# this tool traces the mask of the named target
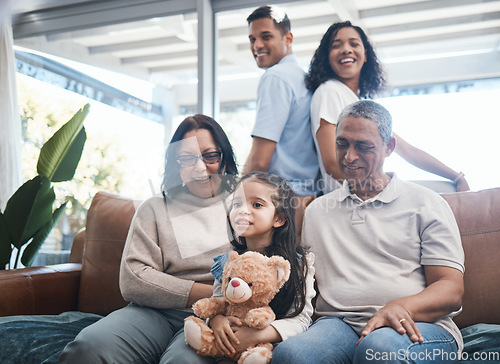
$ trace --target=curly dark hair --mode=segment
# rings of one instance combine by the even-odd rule
[[[254,180],[269,186],[275,190],[272,196],[272,200],[275,207],[275,214],[284,218],[285,222],[282,226],[275,228],[272,235],[272,243],[266,248],[265,255],[270,257],[274,255],[279,255],[289,261],[291,267],[290,278],[280,290],[271,302],[270,306],[276,314],[277,318],[294,317],[301,313],[305,306],[306,296],[306,288],[307,264],[305,258],[305,252],[301,245],[298,243],[298,239],[295,220],[295,210],[298,201],[296,196],[291,188],[282,177],[275,175],[262,172],[252,172],[243,176],[238,183],[239,186],[244,180]],[[231,243],[240,255],[247,251],[246,239],[243,237],[237,237],[230,223],[229,224]],[[229,221],[229,215],[232,205],[228,212],[228,223]]]
[[[313,93],[323,82],[332,79],[339,79],[332,69],[329,62],[329,55],[332,42],[339,30],[346,27],[350,27],[357,31],[361,39],[366,52],[366,61],[361,70],[359,85],[359,96],[362,98],[371,98],[384,89],[386,84],[384,72],[377,57],[374,49],[365,33],[360,27],[352,25],[351,21],[337,22],[331,25],[323,37],[311,60],[309,71],[305,78],[306,87]]]
[[[165,200],[170,199],[183,190],[181,178],[179,172],[179,166],[176,160],[176,154],[177,142],[183,139],[185,134],[192,130],[205,129],[210,132],[216,144],[220,149],[222,153],[222,158],[219,169],[219,173],[221,176],[223,189],[230,192],[234,189],[238,172],[236,160],[233,149],[227,136],[221,126],[211,117],[201,114],[196,114],[187,117],[182,121],[174,133],[167,148],[165,156],[165,166],[162,184],[162,192]]]

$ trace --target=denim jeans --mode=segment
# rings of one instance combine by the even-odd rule
[[[385,327],[375,330],[362,340],[360,344],[356,345],[359,337],[353,329],[339,318],[331,317],[324,317],[316,322],[305,332],[297,335],[282,342],[274,349],[272,363],[284,363],[291,364],[312,363],[316,364],[327,363],[453,363],[457,357],[457,345],[453,336],[446,330],[440,326],[430,323],[416,323],[425,340],[423,343],[413,343],[406,334],[402,335],[390,327]]]

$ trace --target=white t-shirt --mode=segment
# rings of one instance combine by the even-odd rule
[[[337,124],[338,118],[341,112],[346,106],[359,100],[356,94],[341,82],[335,79],[331,79],[320,85],[316,90],[313,95],[311,103],[311,124],[313,139],[317,150],[318,160],[322,176],[322,180],[320,186],[325,194],[338,188],[340,185],[335,179],[326,172],[321,156],[316,133],[320,126],[320,120],[323,119],[332,124]]]
[[[347,182],[338,189],[313,201],[306,209],[302,234],[305,243],[316,256],[316,278],[319,294],[316,304],[316,313],[321,316],[337,316],[351,326],[359,335],[372,315],[387,304],[397,299],[419,293],[427,287],[424,269],[426,265],[445,266],[464,272],[464,254],[457,224],[450,207],[442,197],[427,188],[400,180],[392,173],[390,182],[380,194],[365,201],[350,192]],[[460,350],[463,346],[462,338],[458,329],[452,320],[454,312],[434,322],[450,332],[454,337]]]

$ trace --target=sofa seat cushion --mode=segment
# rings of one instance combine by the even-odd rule
[[[464,348],[461,363],[499,362],[500,362],[500,325],[484,324],[477,324],[465,328],[461,330],[464,342]]]
[[[58,363],[58,358],[61,352],[68,343],[72,341],[83,328],[98,321],[102,316],[77,312],[68,312],[58,315],[28,315],[4,317],[0,318],[0,363]]]

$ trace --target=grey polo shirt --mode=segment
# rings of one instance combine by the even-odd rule
[[[359,334],[374,313],[391,301],[421,292],[426,286],[424,265],[433,265],[451,267],[464,272],[464,256],[457,224],[450,207],[442,197],[427,188],[397,179],[397,175],[389,173],[391,180],[384,190],[376,196],[364,201],[350,191],[346,181],[342,187],[313,201],[306,210],[302,234],[305,243],[316,256],[316,276],[319,292],[316,308],[317,315],[340,317]],[[463,346],[460,332],[451,319],[458,311],[435,322],[446,329],[456,338],[459,349]]]

